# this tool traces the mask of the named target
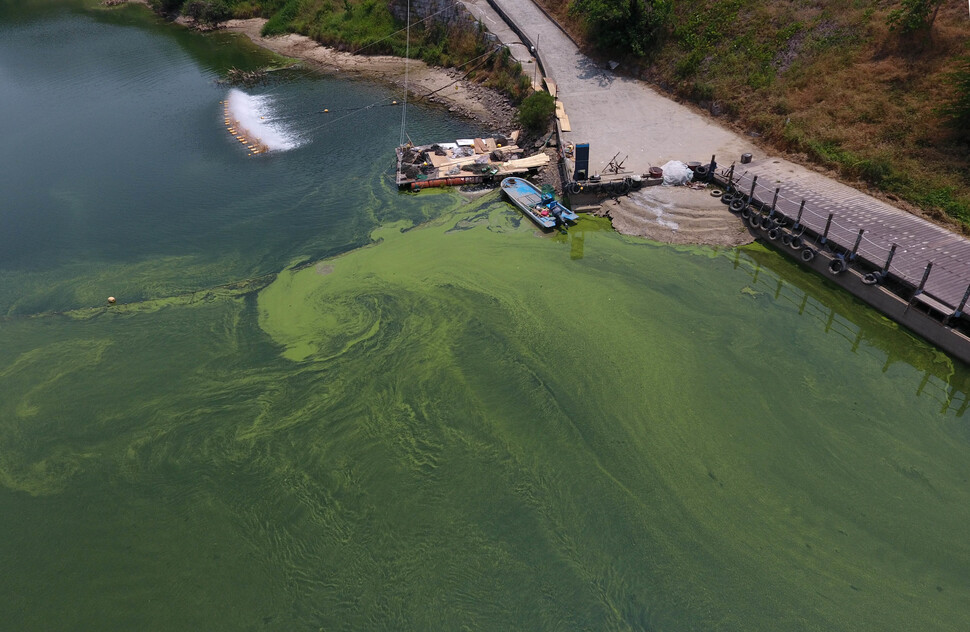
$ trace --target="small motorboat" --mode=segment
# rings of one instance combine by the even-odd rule
[[[502,180],[501,187],[510,200],[537,224],[541,227],[550,229],[554,227],[578,220],[578,216],[555,199],[553,188],[547,185],[541,190],[531,183],[522,178],[514,177],[509,177]]]

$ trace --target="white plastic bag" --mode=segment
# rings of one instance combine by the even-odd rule
[[[670,161],[662,166],[663,174],[663,184],[667,186],[683,186],[692,180],[693,173],[685,163],[678,161]]]

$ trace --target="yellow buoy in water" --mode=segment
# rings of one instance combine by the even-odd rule
[[[324,112],[325,113],[329,113],[329,109],[324,109],[323,113]]]
[[[115,304],[116,302],[116,298],[113,296],[109,296],[107,300],[109,304]]]
[[[393,100],[391,104],[393,105],[397,105],[397,101],[395,100]]]

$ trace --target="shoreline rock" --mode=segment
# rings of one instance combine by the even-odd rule
[[[514,127],[515,109],[507,97],[494,90],[461,78],[461,73],[454,69],[430,66],[419,60],[411,60],[406,64],[404,58],[386,55],[367,56],[338,50],[325,46],[306,36],[293,34],[265,37],[261,35],[261,29],[266,22],[265,18],[231,19],[222,24],[222,30],[245,35],[258,46],[285,56],[300,59],[316,70],[346,73],[403,87],[406,81],[411,101],[429,103],[479,123],[496,132],[510,132]]]

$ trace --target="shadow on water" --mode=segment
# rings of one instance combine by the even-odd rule
[[[911,366],[923,375],[912,385],[916,397],[930,398],[940,403],[940,415],[963,418],[970,406],[970,371],[966,366],[885,318],[873,309],[814,275],[807,273],[797,265],[772,253],[752,248],[723,251],[732,262],[735,269],[745,272],[750,277],[750,293],[768,296],[774,303],[814,322],[826,335],[836,348],[855,354],[867,354],[879,360],[884,374],[896,363]],[[898,344],[900,338],[886,336],[886,327],[898,331],[906,344]]]

